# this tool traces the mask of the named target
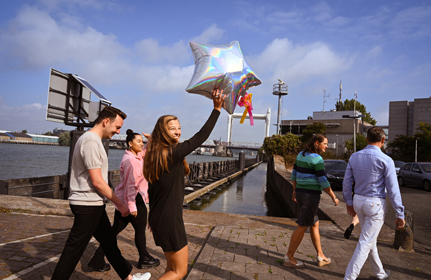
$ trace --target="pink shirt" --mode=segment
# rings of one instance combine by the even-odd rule
[[[145,203],[149,203],[148,196],[148,183],[143,175],[143,159],[145,155],[146,150],[145,149],[136,155],[130,151],[126,150],[122,158],[120,165],[120,177],[121,183],[116,187],[115,192],[117,196],[128,208],[130,212],[137,212],[136,201],[136,197],[139,191]]]

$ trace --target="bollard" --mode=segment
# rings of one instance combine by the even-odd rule
[[[406,224],[404,228],[399,230],[396,230],[395,235],[394,243],[393,246],[396,250],[413,251],[414,244],[413,235],[413,214],[411,211],[405,210],[405,220]]]
[[[244,171],[245,167],[245,153],[240,152],[239,155],[239,169],[240,171]]]

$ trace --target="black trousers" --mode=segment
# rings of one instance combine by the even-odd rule
[[[121,279],[126,279],[133,269],[128,261],[123,258],[117,245],[116,236],[112,228],[105,209],[105,205],[101,206],[85,206],[69,205],[75,217],[73,225],[58,263],[52,277],[53,280],[65,280],[69,279],[93,235],[103,248],[109,261]]]
[[[130,223],[131,223],[135,231],[135,244],[139,252],[140,260],[151,256],[148,252],[146,248],[146,241],[145,230],[147,222],[147,209],[144,201],[143,200],[142,196],[138,193],[136,197],[137,216],[133,218],[132,214],[126,217],[122,217],[120,212],[117,210],[115,211],[114,222],[112,228],[116,236]],[[105,263],[104,256],[105,256],[103,246],[99,246],[88,265],[94,268],[103,268]]]

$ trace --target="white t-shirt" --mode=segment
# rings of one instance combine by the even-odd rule
[[[79,138],[76,144],[73,155],[70,182],[69,203],[73,205],[79,205],[92,206],[103,205],[106,200],[106,198],[100,194],[98,192],[92,184],[88,170],[101,168],[102,178],[108,183],[108,158],[101,139],[98,135],[91,131],[87,131]]]

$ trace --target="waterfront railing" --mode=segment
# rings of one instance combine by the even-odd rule
[[[67,174],[62,175],[6,180],[0,180],[0,194],[9,195],[61,199],[67,199]],[[189,175],[185,177],[185,185],[193,188],[186,192],[188,194],[212,183],[228,177],[232,174],[259,162],[259,157],[246,159],[242,156],[236,160],[219,161],[213,162],[197,163],[195,162],[189,165],[191,171]],[[120,174],[119,170],[108,171],[108,183],[113,190],[120,182]]]

